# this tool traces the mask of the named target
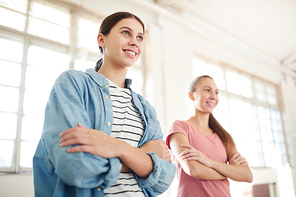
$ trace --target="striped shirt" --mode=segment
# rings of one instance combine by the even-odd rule
[[[132,99],[130,90],[126,88],[120,88],[113,83],[112,81],[108,80],[109,82],[110,90],[109,88],[113,112],[113,122],[111,136],[112,137],[122,140],[134,147],[137,147],[140,140],[144,132],[143,121],[142,117],[138,110],[131,101]],[[145,196],[142,190],[139,186],[131,170],[128,170],[120,172],[119,178],[111,187],[104,190],[105,196],[109,197],[112,196],[121,197],[119,196],[132,197],[143,197]]]

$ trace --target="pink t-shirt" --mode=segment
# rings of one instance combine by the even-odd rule
[[[196,149],[201,151],[205,155],[209,158],[216,161],[226,163],[227,161],[227,155],[226,150],[219,136],[215,133],[212,135],[208,136],[204,134],[193,126],[190,122],[186,121],[182,121],[176,120],[171,124],[166,142],[169,147],[169,138],[171,134],[176,133],[181,133],[185,135],[188,139],[190,144]],[[174,155],[172,157],[173,162],[177,167],[177,176],[179,180],[178,194],[176,195],[179,197],[231,197],[230,192],[229,183],[228,179],[220,180],[205,180],[199,179],[192,177],[185,173],[180,164]]]

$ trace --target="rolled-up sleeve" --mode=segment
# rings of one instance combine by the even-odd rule
[[[174,179],[176,171],[176,166],[172,163],[160,158],[154,153],[147,153],[152,159],[154,165],[152,173],[150,174],[148,178],[142,178],[136,175],[138,182],[140,187],[145,189],[149,196],[159,195],[168,189],[170,185]],[[147,123],[146,127],[147,131],[147,137],[146,142],[152,140],[163,140],[163,134],[158,120],[157,119],[157,115],[155,109],[145,100],[140,96],[139,98],[142,104]]]
[[[47,161],[54,167],[54,171],[60,179],[69,185],[81,188],[94,188],[99,186],[103,189],[111,186],[118,178],[122,166],[118,158],[105,159],[98,156],[87,153],[70,153],[66,152],[67,147],[62,148],[59,144],[60,137],[59,134],[65,130],[76,126],[78,121],[87,128],[94,128],[89,117],[88,106],[85,98],[89,95],[85,92],[87,91],[82,82],[78,81],[68,72],[64,72],[57,80],[52,90],[45,112],[45,119],[42,137],[41,140],[44,148]]]
[[[141,188],[143,188],[152,189],[155,195],[159,195],[168,189],[173,180],[175,175],[176,169],[175,165],[160,158],[154,153],[148,153],[148,154],[152,159],[154,165],[153,172],[150,174],[148,178],[144,179],[139,177],[138,179],[138,183]]]

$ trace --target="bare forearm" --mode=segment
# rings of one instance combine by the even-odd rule
[[[233,180],[243,182],[251,182],[253,181],[253,177],[252,173],[250,169],[247,165],[233,165],[214,161],[211,167],[220,173],[227,177],[228,177]]]
[[[144,153],[137,148],[135,148],[124,142],[120,142],[122,143],[121,148],[120,155],[119,157],[123,165],[122,169],[120,170],[130,169],[134,171],[137,175],[143,178],[144,178],[148,177],[153,170],[153,163],[151,157],[145,153]]]
[[[227,178],[221,174],[214,169],[212,168],[210,168],[202,164],[197,161],[181,161],[182,163],[182,167],[187,174],[195,178],[206,180],[221,180]]]

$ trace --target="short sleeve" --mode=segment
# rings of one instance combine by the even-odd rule
[[[184,134],[188,139],[188,130],[189,130],[188,126],[185,121],[175,120],[170,126],[169,128],[168,135],[166,139],[166,143],[170,150],[169,140],[170,136],[175,133],[180,133]]]

